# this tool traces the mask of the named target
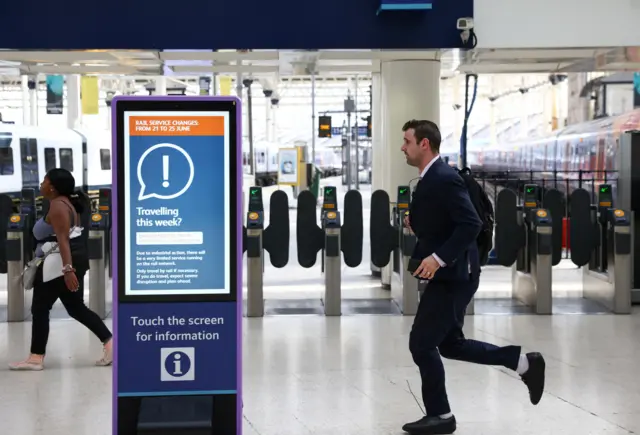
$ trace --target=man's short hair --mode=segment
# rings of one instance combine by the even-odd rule
[[[423,139],[427,139],[430,145],[430,149],[435,153],[439,153],[439,150],[441,142],[441,135],[438,127],[434,122],[426,120],[410,120],[404,124],[402,130],[405,132],[410,129],[414,129],[414,134],[416,139],[416,143],[420,143]]]

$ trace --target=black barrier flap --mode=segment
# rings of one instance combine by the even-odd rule
[[[252,186],[249,190],[249,203],[248,208],[249,212],[263,212],[264,210],[262,191],[262,188],[257,186]]]
[[[265,230],[263,234],[263,249],[269,252],[271,264],[278,268],[282,268],[288,263],[289,255],[290,228],[289,215],[289,200],[287,195],[284,191],[278,190],[271,195],[270,202],[270,208],[269,225]],[[315,197],[314,200],[314,212],[315,210]]]
[[[545,194],[543,201],[543,207],[547,210],[551,217],[552,235],[552,265],[556,265],[560,263],[562,256],[563,221],[565,214],[565,203],[563,193],[556,189],[550,189]]]
[[[317,217],[316,198],[309,190],[303,190],[298,196],[297,227],[296,235],[297,239],[298,261],[301,266],[307,268],[314,266],[317,258],[317,254],[324,246],[324,232],[317,224]]]
[[[497,263],[507,267],[512,265],[517,260],[518,251],[525,245],[525,228],[518,224],[518,213],[522,213],[518,210],[516,193],[508,189],[504,189],[499,193],[496,201],[495,238],[495,251],[497,259]]]
[[[591,216],[591,201],[590,194],[584,189],[580,188],[573,191],[570,197],[570,225],[571,259],[574,264],[581,267],[589,263],[591,256],[591,252],[596,245],[596,240],[594,232],[594,223]]]
[[[383,190],[376,190],[372,195],[371,199],[370,220],[370,231],[371,261],[377,267],[381,268],[386,266],[390,260],[391,252],[398,247],[399,239],[396,231],[391,224],[390,202],[389,195]]]
[[[363,212],[362,197],[360,192],[356,190],[350,190],[345,194],[344,202],[343,225],[341,231],[341,249],[344,255],[344,262],[349,267],[356,267],[361,264],[362,260],[363,230]]]
[[[0,197],[0,274],[4,274],[7,273],[6,252],[6,239],[7,227],[10,216],[13,214],[13,200],[7,195],[1,194]]]

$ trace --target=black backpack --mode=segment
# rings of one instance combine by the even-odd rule
[[[482,228],[476,240],[478,248],[480,265],[483,266],[488,263],[489,254],[493,248],[493,236],[495,219],[493,207],[486,193],[480,184],[473,177],[469,168],[465,168],[457,172],[464,181],[469,193],[470,199],[482,222]]]

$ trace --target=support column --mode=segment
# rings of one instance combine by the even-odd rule
[[[30,126],[38,126],[38,76],[37,74],[28,78],[28,83],[30,107]]]
[[[161,76],[156,78],[155,83],[155,91],[154,95],[160,95],[162,96],[167,95],[167,81],[165,76]]]
[[[30,102],[29,98],[28,77],[27,75],[22,75],[21,78],[22,103],[23,121],[23,125],[26,126],[30,125],[30,113],[29,106]]]
[[[80,81],[80,75],[66,75],[67,99],[67,127],[70,129],[77,129],[80,125],[81,108]]]
[[[384,159],[383,152],[382,130],[381,103],[381,77],[380,73],[372,73],[371,98],[371,103],[372,143],[372,192],[383,188],[384,171],[384,167],[383,163]],[[370,263],[372,273],[377,276],[381,274],[381,269]]]
[[[407,165],[405,156],[400,149],[403,143],[403,135],[402,128],[406,121],[413,119],[428,119],[439,125],[440,121],[440,62],[435,60],[420,60],[418,61],[384,61],[381,66],[382,86],[381,104],[383,109],[382,118],[382,131],[384,178],[382,187],[388,192],[392,202],[396,201],[397,187],[401,185],[409,185],[414,188],[420,175],[417,168],[413,168]],[[391,273],[383,269],[382,278],[383,285]],[[394,279],[389,278],[392,286]]]
[[[402,128],[405,122],[412,119],[428,119],[439,125],[440,119],[440,97],[439,93],[440,75],[440,61],[388,61],[382,63],[382,105],[384,112],[382,125],[385,162],[386,171],[383,186],[395,203],[398,185],[409,185],[409,181],[415,179],[411,184],[413,188],[419,176],[418,169],[408,166],[404,155],[400,149],[403,143],[403,135]]]

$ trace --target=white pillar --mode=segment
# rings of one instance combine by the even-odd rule
[[[403,143],[403,135],[402,128],[406,121],[413,119],[424,119],[432,121],[439,125],[440,119],[440,97],[439,93],[440,75],[440,61],[387,61],[382,63],[382,105],[385,111],[383,119],[383,140],[386,171],[383,187],[389,194],[392,201],[396,201],[397,186],[402,185],[408,185],[411,180],[419,177],[418,169],[409,167],[403,154],[400,149]],[[412,186],[418,181],[414,179]]]
[[[383,149],[382,154],[384,168],[383,173],[383,183],[381,187],[387,191],[392,202],[396,202],[397,186],[410,184],[414,187],[419,176],[418,169],[408,166],[404,155],[401,151],[403,136],[402,127],[410,119],[424,119],[432,121],[439,125],[440,119],[440,62],[433,60],[423,60],[421,61],[384,61],[381,68],[382,88],[381,96],[382,118],[382,139]],[[391,284],[391,269],[388,265],[382,272],[382,285]]]
[[[21,79],[22,103],[23,121],[23,125],[26,126],[30,125],[30,112],[29,107],[30,103],[29,99],[28,76],[22,74]]]
[[[160,76],[155,79],[155,91],[154,95],[167,95],[167,84],[166,77],[164,76]]]
[[[371,103],[372,111],[371,115],[372,131],[372,181],[372,192],[383,188],[384,169],[383,160],[384,162],[382,134],[381,99],[381,77],[380,73],[372,73],[371,98]],[[370,266],[372,272],[380,272],[382,271],[371,263]]]
[[[67,106],[66,110],[67,114],[67,127],[70,129],[75,129],[79,127],[81,123],[80,120],[81,113],[80,88],[80,75],[66,75],[67,99]]]
[[[38,74],[30,78],[32,85],[29,89],[30,111],[30,126],[38,126]]]

